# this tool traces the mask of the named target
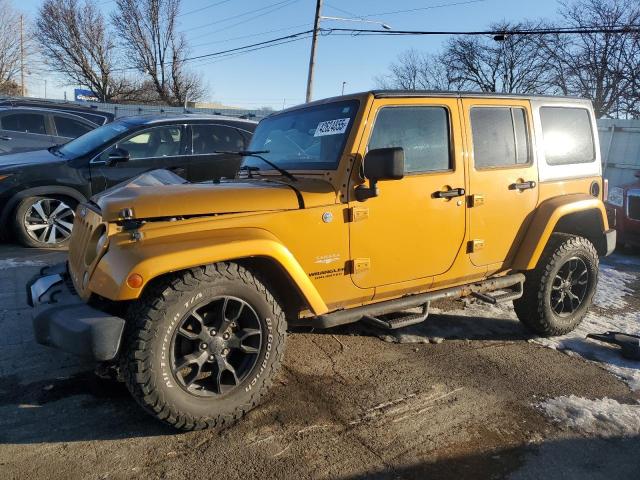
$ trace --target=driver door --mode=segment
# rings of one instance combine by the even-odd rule
[[[188,157],[185,152],[186,148],[184,132],[186,128],[182,125],[165,125],[141,130],[121,140],[104,151],[91,162],[92,193],[94,194],[148,171],[156,169],[168,169],[181,176],[186,177],[188,169]],[[117,149],[123,150],[129,153],[129,160],[109,166],[107,161],[110,153],[112,153]]]
[[[353,282],[360,288],[380,287],[415,280],[428,285],[433,277],[448,271],[460,253],[465,236],[465,174],[458,102],[455,98],[426,99],[379,99],[374,104],[365,136],[365,146],[359,153],[363,158],[368,150],[387,147],[402,147],[405,155],[405,170],[403,179],[378,182],[379,195],[362,202],[351,200],[352,218],[350,225],[350,238]],[[445,197],[441,192],[450,192]]]

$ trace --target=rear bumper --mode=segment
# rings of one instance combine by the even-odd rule
[[[615,250],[617,241],[617,233],[615,229],[611,229],[604,232],[605,239],[606,249],[605,257],[609,255]]]
[[[33,325],[35,338],[38,343],[59,349],[95,361],[110,361],[116,357],[119,349],[124,328],[125,320],[89,306],[73,292],[69,282],[65,263],[49,268],[43,269],[40,274],[30,280],[27,285],[27,297],[29,305],[33,307]]]

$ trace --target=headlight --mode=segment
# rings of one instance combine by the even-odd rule
[[[5,175],[0,175],[0,181],[4,180],[12,176],[14,174],[3,174]]]
[[[609,189],[607,202],[615,206],[622,207],[624,202],[624,190],[619,187],[613,187]]]

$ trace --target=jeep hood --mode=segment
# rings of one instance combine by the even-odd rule
[[[180,177],[166,170],[155,170],[113,187],[93,197],[92,201],[100,207],[104,219],[111,222],[122,219],[122,209],[132,209],[134,219],[149,219],[165,217],[182,217],[254,212],[266,212],[298,209],[307,207],[332,204],[337,201],[337,195],[331,184],[325,180],[309,178],[299,178],[296,182],[262,179],[237,180],[219,183],[189,183]]]

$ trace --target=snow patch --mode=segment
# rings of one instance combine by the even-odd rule
[[[6,259],[0,259],[0,270],[8,269],[13,268],[33,266],[42,266],[46,265],[44,262],[38,261],[18,259],[12,258]]]
[[[640,404],[622,404],[612,399],[607,398],[595,400],[590,400],[572,395],[549,399],[537,405],[546,415],[558,423],[585,434],[609,437],[632,436],[640,434]]]
[[[613,267],[601,264],[597,290],[594,299],[594,304],[602,308],[612,309],[616,308],[618,309],[626,307],[629,304],[622,298],[635,292],[626,285],[634,280],[638,277],[632,273],[617,270]]]

